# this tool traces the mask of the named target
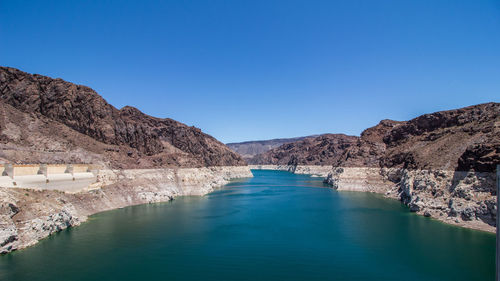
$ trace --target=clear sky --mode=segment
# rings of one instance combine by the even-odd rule
[[[117,108],[130,104],[153,116],[168,117],[198,127],[224,142],[290,137],[322,133],[343,133],[356,135],[383,119],[407,120],[425,113],[492,101],[500,102],[500,1],[459,0],[329,1],[258,0],[244,1],[113,1],[30,1],[0,0],[0,65],[13,67],[90,86]]]

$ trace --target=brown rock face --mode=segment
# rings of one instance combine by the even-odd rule
[[[493,171],[496,169],[495,165],[500,164],[500,141],[495,143],[481,144],[475,144],[468,146],[465,152],[460,157],[458,162],[458,166],[457,170],[464,171],[472,170],[479,171]],[[499,138],[497,135],[497,141]]]
[[[276,148],[284,144],[299,141],[308,138],[313,138],[319,135],[312,135],[310,136],[291,138],[285,138],[265,140],[255,141],[250,141],[235,143],[227,143],[226,145],[231,149],[239,154],[250,164],[252,164],[252,158],[257,155],[264,153],[274,148]]]
[[[342,167],[373,167],[404,168],[412,170],[423,169],[439,169],[463,171],[492,172],[496,170],[496,165],[500,163],[500,103],[487,103],[459,109],[426,114],[408,121],[402,121],[382,120],[379,124],[364,131],[359,138],[355,137],[342,138],[336,137],[341,135],[330,135],[331,137],[313,139],[312,141],[301,141],[283,145],[266,153],[257,156],[252,160],[258,164],[323,165],[327,164]]]
[[[459,109],[426,114],[406,122],[400,124],[388,132],[384,139],[387,149],[385,155],[381,159],[381,165],[385,167],[402,167],[412,169],[442,169],[462,171],[494,172],[500,157],[500,103],[487,103]]]
[[[149,116],[132,107],[125,107],[119,110],[109,104],[93,90],[85,86],[72,84],[61,79],[54,79],[39,75],[32,75],[13,68],[0,67],[0,140],[4,149],[0,157],[6,161],[22,163],[45,162],[96,162],[105,163],[114,167],[140,168],[170,166],[187,166],[192,167],[209,166],[246,165],[242,158],[214,138],[194,127],[190,127],[171,119],[162,119]]]
[[[354,136],[349,136],[342,134],[326,134],[315,138],[307,138],[298,142],[288,143],[262,154],[256,156],[249,162],[257,164],[293,165],[331,165],[339,161],[344,151],[357,143],[358,138]]]
[[[454,110],[426,114],[408,121],[382,120],[379,124],[364,131],[359,138],[353,137],[353,141],[339,146],[339,139],[334,137],[306,142],[302,141],[287,144],[257,156],[261,164],[306,165],[330,164],[333,166],[324,182],[337,189],[376,192],[401,200],[411,211],[449,223],[494,232],[496,224],[496,193],[495,173],[496,165],[500,163],[500,103],[487,103]],[[312,174],[314,170],[321,171],[326,167],[300,167],[285,167],[295,172]],[[333,150],[333,157],[324,156]]]
[[[334,166],[355,167],[378,167],[380,164],[380,159],[383,157],[386,150],[386,145],[383,140],[385,135],[396,126],[402,122],[390,120],[382,120],[380,123],[373,127],[367,129],[362,132],[356,144],[346,149],[341,158],[333,164]]]

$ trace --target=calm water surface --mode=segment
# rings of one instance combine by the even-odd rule
[[[92,216],[89,222],[73,229],[66,230],[41,241],[37,246],[0,257],[0,280],[215,280],[433,280],[494,280],[494,260],[495,238],[492,234],[453,227],[411,213],[398,202],[367,193],[339,192],[323,187],[322,179],[276,171],[253,171],[255,178],[233,182],[222,189],[203,197],[178,198],[172,202],[131,207],[107,212]]]

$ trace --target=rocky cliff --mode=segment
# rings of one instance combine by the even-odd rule
[[[133,205],[168,201],[177,196],[188,195],[203,195],[226,183],[233,178],[252,177],[248,166],[220,167],[165,169],[100,170],[97,183],[91,186],[85,191],[72,194],[53,190],[40,190],[0,187],[0,253],[6,253],[33,245],[45,237],[68,227],[79,225],[86,220],[89,215],[104,211]]]
[[[290,143],[284,144],[265,153],[257,155],[249,162],[255,164],[291,165],[331,165],[339,161],[344,151],[351,146],[356,144],[358,138],[354,136],[349,136],[342,134],[327,134],[312,138],[308,138]]]
[[[230,143],[226,144],[229,148],[241,155],[249,164],[256,164],[257,159],[253,159],[256,155],[264,153],[274,148],[276,148],[284,144],[290,143],[310,138],[314,138],[319,135],[313,135],[311,136],[300,137],[292,138],[284,138],[267,140],[255,141],[250,141],[235,143]]]
[[[409,206],[410,210],[426,216],[430,216],[448,223],[490,231],[494,231],[496,222],[496,202],[495,173],[496,165],[500,163],[500,103],[487,103],[459,109],[426,114],[408,121],[383,120],[377,125],[364,131],[360,137],[352,137],[340,145],[337,138],[316,139],[309,142],[296,142],[285,145],[258,156],[261,164],[292,165],[279,168],[291,171],[311,171],[308,173],[324,175],[325,163],[331,166],[325,182],[340,190],[356,190],[382,193],[389,197],[398,199]],[[324,165],[316,168],[307,165]],[[312,153],[317,158],[309,157]]]
[[[212,137],[202,132],[197,128],[187,126],[174,120],[151,117],[132,107],[127,106],[119,110],[108,103],[91,88],[44,76],[29,74],[13,68],[0,67],[0,144],[1,148],[0,161],[19,163],[101,163],[106,166],[117,168],[188,167],[223,166],[245,165],[245,161],[240,156]]]
[[[463,171],[492,172],[495,170],[495,164],[500,162],[500,103],[487,103],[454,110],[444,111],[423,115],[408,121],[383,120],[377,125],[363,131],[359,137],[332,134],[286,144],[255,157],[255,164],[269,164],[328,165],[347,167],[375,167],[421,169],[441,169]]]
[[[387,150],[379,164],[384,167],[399,167],[411,169],[442,169],[462,171],[493,172],[500,161],[500,103],[488,103],[459,109],[426,114],[406,122],[399,124],[385,134],[383,140]]]
[[[116,108],[109,104],[93,90],[87,87],[39,75],[32,75],[13,68],[0,67],[0,164],[6,163],[27,164],[88,163],[97,168],[97,182],[76,193],[67,193],[60,191],[0,187],[0,253],[5,253],[32,245],[50,234],[85,221],[89,215],[107,210],[139,204],[168,201],[178,195],[203,195],[226,183],[232,178],[251,177],[251,172],[243,159],[223,144],[195,127],[190,127],[174,120],[151,117],[132,107]]]

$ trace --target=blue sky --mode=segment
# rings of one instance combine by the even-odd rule
[[[120,1],[10,1],[0,1],[0,65],[15,67],[28,72],[57,77],[76,83],[90,86],[116,107],[131,105],[152,116],[167,117],[198,127],[224,142],[228,142],[298,136],[322,133],[343,133],[356,135],[383,119],[407,120],[425,113],[492,101],[500,102],[500,1],[419,0],[369,1],[257,1]]]

